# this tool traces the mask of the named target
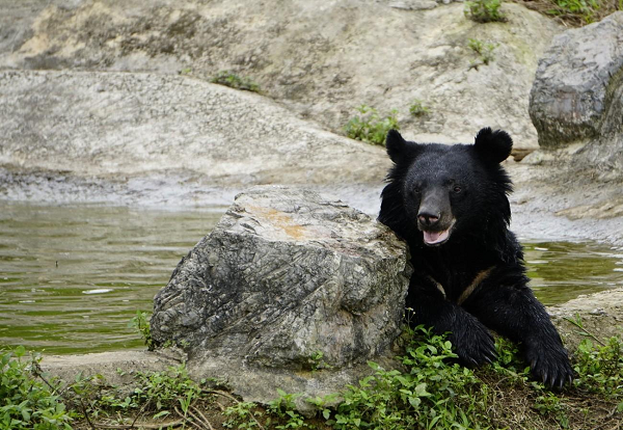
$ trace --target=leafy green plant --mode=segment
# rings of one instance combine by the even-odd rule
[[[256,429],[261,427],[256,417],[262,416],[257,410],[257,405],[252,402],[236,402],[235,404],[226,408],[222,414],[229,418],[223,422],[223,426],[227,428],[232,428],[245,430],[246,429]]]
[[[530,376],[530,368],[521,357],[519,353],[518,345],[502,337],[496,339],[495,345],[497,360],[493,362],[491,366],[494,372],[504,378],[508,382],[515,385],[522,385],[528,383]]]
[[[211,80],[211,82],[217,84],[224,85],[235,89],[249,91],[259,93],[261,88],[255,82],[248,78],[240,76],[230,71],[219,71]]]
[[[502,4],[502,0],[473,0],[469,1],[466,1],[464,7],[464,14],[473,21],[481,23],[496,22],[506,22],[508,18],[499,10]]]
[[[567,407],[559,397],[552,393],[545,393],[537,397],[534,404],[534,408],[542,415],[552,417],[557,421],[561,428],[565,429],[569,428],[569,419],[567,413]]]
[[[324,369],[332,369],[333,366],[329,365],[324,359],[324,353],[321,351],[315,351],[308,359],[308,363],[312,371],[316,371]]]
[[[574,386],[592,393],[597,393],[613,399],[623,399],[623,343],[619,337],[612,337],[604,342],[584,327],[583,323],[579,315],[574,318],[566,318],[567,321],[577,327],[577,333],[585,337],[578,346],[574,356],[574,369],[578,377],[574,381]]]
[[[277,390],[279,397],[268,403],[268,411],[275,416],[281,419],[285,423],[275,425],[275,429],[279,430],[290,429],[299,429],[304,427],[308,427],[302,415],[299,414],[294,400],[302,396],[299,394],[287,393],[280,389]]]
[[[564,15],[577,16],[585,24],[589,24],[595,21],[601,6],[597,0],[551,0],[554,7],[546,11],[546,14],[558,16]],[[619,10],[623,9],[619,4]]]
[[[55,386],[46,384],[42,381],[34,378],[33,371],[38,372],[40,357],[36,356],[27,356],[24,348],[20,346],[11,351],[0,350],[0,428],[10,430],[46,430],[71,429],[70,423],[72,419],[60,397]]]
[[[468,47],[479,56],[479,60],[480,60],[482,64],[487,65],[491,62],[494,61],[495,57],[493,52],[497,45],[490,43],[486,43],[481,41],[477,39],[469,38],[468,41]]]
[[[399,129],[396,110],[392,110],[389,115],[383,118],[379,115],[376,109],[366,105],[362,105],[356,109],[360,114],[349,120],[344,128],[348,137],[377,145],[384,145],[387,134],[391,129]]]
[[[487,391],[470,369],[465,368],[452,361],[458,357],[452,351],[452,345],[445,337],[435,335],[421,326],[409,332],[413,340],[406,348],[406,355],[400,358],[401,363],[406,369],[405,373],[398,370],[386,370],[375,363],[368,363],[375,370],[375,374],[360,381],[358,386],[351,386],[343,395],[344,401],[337,406],[334,417],[328,422],[337,429],[349,429],[362,428],[379,429],[440,428],[479,428],[488,421],[484,413],[487,402]]]
[[[153,350],[155,347],[151,334],[150,328],[150,324],[148,318],[148,313],[137,310],[136,314],[130,321],[128,325],[130,328],[134,328],[141,336],[145,344],[148,348],[148,350]]]
[[[312,398],[307,398],[305,401],[315,406],[317,410],[322,416],[326,420],[330,420],[332,412],[330,408],[330,404],[335,404],[339,396],[338,392],[321,397],[317,396]]]
[[[430,112],[430,108],[424,105],[422,100],[416,99],[412,102],[412,103],[409,108],[409,111],[412,115],[417,117],[422,116],[428,115]]]
[[[198,398],[201,390],[198,384],[191,379],[184,363],[176,367],[170,367],[168,371],[160,372],[148,372],[150,373],[137,372],[136,379],[139,385],[133,392],[132,399],[138,404],[144,404],[148,402],[158,411],[165,409],[171,409],[181,402],[191,403],[192,400]]]
[[[575,364],[574,369],[579,376],[575,381],[575,386],[584,390],[595,393],[599,393],[609,397],[613,397],[617,399],[623,399],[623,346],[620,339],[613,337],[608,340],[606,344],[599,346],[595,345],[590,339],[584,339],[579,345],[575,354]]]

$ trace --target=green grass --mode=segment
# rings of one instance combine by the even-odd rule
[[[580,27],[595,22],[597,22],[614,12],[623,10],[623,0],[533,0],[520,2],[527,7],[538,11],[550,17],[554,17],[562,22],[567,26]]]
[[[465,1],[464,8],[464,12],[465,16],[474,21],[479,23],[500,22],[506,22],[508,18],[499,10],[502,4],[502,0],[472,0],[470,1]]]
[[[552,8],[547,10],[546,14],[557,16],[569,16],[578,18],[583,24],[589,24],[596,21],[601,7],[600,3],[596,0],[551,0]],[[621,10],[621,5],[619,5],[619,10]]]
[[[254,92],[259,93],[260,91],[259,85],[249,78],[240,76],[230,71],[219,71],[211,80],[212,83],[218,84],[230,87],[235,89]]]
[[[398,112],[394,109],[386,117],[381,117],[376,109],[362,104],[357,110],[359,114],[350,119],[344,128],[347,136],[354,139],[370,143],[376,145],[384,145],[387,134],[391,129],[399,129],[398,121],[396,116]]]

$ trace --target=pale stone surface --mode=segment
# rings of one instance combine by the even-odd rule
[[[622,118],[620,89],[623,85],[623,12],[616,12],[598,22],[581,28],[567,30],[554,38],[551,46],[540,60],[530,97],[530,114],[539,134],[539,144],[544,147],[556,147],[577,141],[589,139],[620,130]],[[613,104],[620,105],[616,109]]]
[[[462,3],[440,4],[431,1],[309,0],[288,1],[220,0],[205,2],[198,0],[130,0],[66,1],[30,0],[31,16],[27,15],[21,1],[0,0],[0,9],[7,13],[4,39],[12,42],[0,45],[0,66],[18,69],[77,69],[176,74],[182,72],[207,80],[223,69],[255,79],[267,96],[286,104],[300,116],[313,119],[334,132],[339,132],[361,104],[375,106],[383,116],[393,108],[399,111],[403,131],[409,139],[432,142],[471,142],[475,132],[485,126],[500,127],[511,133],[518,148],[537,147],[537,135],[528,115],[528,97],[538,59],[561,28],[551,20],[520,5],[507,2],[501,8],[510,20],[506,23],[478,24],[465,17]],[[481,63],[479,56],[468,45],[469,38],[494,45],[494,60],[488,65],[473,66]],[[412,118],[408,108],[416,98],[430,109],[430,115]]]
[[[247,184],[283,182],[287,183],[380,182],[390,164],[382,148],[364,144],[324,131],[311,122],[299,119],[288,110],[261,96],[186,77],[137,73],[105,73],[65,71],[0,71],[0,156],[0,163],[25,169],[43,169],[86,177],[92,176],[116,179],[129,176],[162,173],[184,175],[186,179],[200,176],[211,185],[243,186]]]

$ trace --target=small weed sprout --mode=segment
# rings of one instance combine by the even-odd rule
[[[569,428],[569,419],[567,413],[567,408],[559,397],[552,393],[545,393],[537,397],[534,404],[534,407],[541,415],[553,417],[560,425],[560,427],[564,429]]]
[[[137,310],[136,314],[130,321],[128,325],[130,328],[134,328],[141,336],[145,344],[148,348],[149,351],[154,350],[155,346],[151,335],[150,326],[147,313]]]
[[[497,45],[490,43],[486,43],[481,41],[481,40],[470,38],[468,40],[468,47],[475,53],[479,56],[480,63],[474,63],[470,66],[477,69],[478,65],[489,65],[493,60],[494,62],[495,57],[493,52]]]
[[[506,22],[507,20],[506,16],[500,11],[502,0],[474,0],[465,2],[464,11],[465,16],[478,23],[501,22]]]
[[[334,367],[327,363],[324,359],[324,353],[321,351],[315,351],[308,359],[308,363],[312,371],[316,371],[324,369],[331,369]]]
[[[294,401],[302,395],[298,394],[287,393],[281,389],[277,389],[279,397],[276,399],[268,403],[268,408],[269,412],[282,420],[286,424],[279,424],[274,427],[278,430],[289,429],[299,429],[304,427],[308,427],[303,417],[297,412],[297,408]]]
[[[380,117],[376,109],[366,105],[362,105],[356,109],[360,114],[349,120],[344,129],[348,137],[377,145],[384,145],[387,133],[392,129],[399,129],[396,110],[392,110],[389,115],[384,118]]]
[[[228,418],[223,422],[223,426],[227,428],[232,428],[245,430],[248,429],[256,429],[260,428],[258,421],[255,417],[260,417],[262,413],[256,412],[258,406],[252,402],[238,402],[233,405],[228,407],[223,411],[223,415]]]
[[[424,105],[423,101],[418,99],[415,99],[410,106],[409,109],[410,114],[416,117],[426,116],[426,115],[430,114],[430,108]]]
[[[242,77],[230,71],[219,71],[211,80],[212,83],[218,84],[230,87],[235,89],[254,92],[259,93],[261,88],[255,82],[248,78]]]

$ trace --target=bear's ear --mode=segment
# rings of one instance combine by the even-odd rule
[[[487,127],[480,130],[477,135],[475,141],[475,149],[482,159],[495,163],[500,163],[508,158],[511,153],[513,143],[512,139],[508,133],[502,130],[496,130],[494,133],[491,128]]]
[[[406,141],[397,130],[393,129],[388,132],[385,143],[387,152],[390,158],[394,163],[398,164],[403,161],[412,159],[417,153],[419,145],[413,142]]]

